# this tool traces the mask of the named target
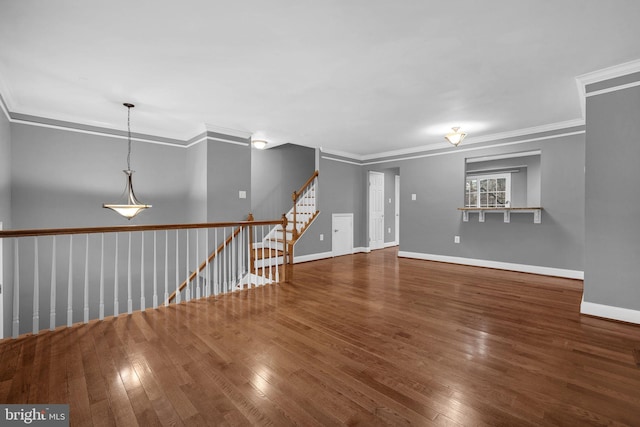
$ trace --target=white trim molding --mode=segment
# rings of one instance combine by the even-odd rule
[[[473,266],[499,269],[550,276],[562,277],[572,279],[584,280],[584,272],[582,271],[540,266],[512,263],[494,261],[459,257],[429,254],[404,251],[398,251],[398,257],[410,258],[450,263]]]
[[[592,316],[637,324],[640,324],[640,311],[590,302],[585,301],[583,296],[580,308],[580,313],[583,314]]]
[[[294,254],[294,264],[325,259],[329,258],[333,258],[333,254],[330,250],[329,252],[325,252],[305,255],[298,256]],[[354,247],[352,254],[363,253],[369,253],[371,252],[370,248],[366,247]]]
[[[398,243],[394,241],[390,241],[392,242],[385,242],[384,244],[384,248],[395,247],[393,246],[398,246]]]
[[[294,264],[296,264],[306,262],[313,261],[330,258],[333,256],[331,251],[327,252],[319,253],[298,256],[294,255]]]

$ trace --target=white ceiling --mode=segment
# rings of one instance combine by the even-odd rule
[[[0,90],[11,112],[120,129],[126,129],[126,109],[121,103],[133,101],[132,131],[182,139],[193,137],[208,125],[262,134],[276,143],[289,142],[362,156],[439,144],[451,126],[462,126],[470,138],[581,119],[581,103],[575,76],[640,58],[640,0],[444,0],[238,0],[232,1],[190,0],[92,1],[75,0],[0,0]]]

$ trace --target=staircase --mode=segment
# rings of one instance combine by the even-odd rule
[[[276,266],[288,263],[293,264],[294,252],[294,246],[318,215],[316,193],[317,195],[318,170],[314,173],[300,189],[292,193],[292,208],[284,215],[287,220],[286,230],[281,225],[277,225],[268,232],[260,242],[253,244],[251,257],[253,269],[252,274],[264,278],[269,282],[274,279],[274,275],[278,273]],[[287,247],[288,258],[286,261],[284,255],[285,243]]]

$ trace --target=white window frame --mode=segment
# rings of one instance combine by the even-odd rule
[[[468,176],[466,177],[465,186],[465,198],[464,205],[468,208],[481,208],[494,207],[498,208],[503,207],[507,208],[511,206],[511,173],[499,173],[497,174],[479,174]],[[505,178],[505,204],[498,206],[481,206],[480,187],[479,180],[500,179]],[[471,180],[477,180],[476,189],[476,205],[471,207],[468,203],[468,194],[466,187],[467,183]]]

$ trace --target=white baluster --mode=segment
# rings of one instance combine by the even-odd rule
[[[13,338],[17,338],[19,334],[19,240],[15,238],[14,243],[14,278],[13,301],[13,321],[12,326]]]
[[[104,233],[101,233],[101,239],[100,262],[100,273],[99,294],[99,319],[104,321]]]
[[[213,272],[213,291],[214,296],[219,294],[219,271],[220,255],[221,254],[217,253],[214,259]],[[214,231],[214,247],[217,252],[218,245],[218,232],[217,227]]]
[[[276,259],[275,268],[275,280],[277,284],[279,281],[279,273],[280,265],[278,260],[279,254],[278,248],[279,246],[277,242],[275,242],[274,246]],[[282,242],[283,247],[286,246],[286,227],[284,228],[283,239],[283,244]],[[283,269],[284,267],[284,257],[283,255]],[[284,255],[284,250],[283,253]]]
[[[250,264],[251,254],[251,247],[249,237],[252,233],[248,232],[246,234],[245,232],[246,240],[246,249],[247,259],[246,261],[248,266],[246,275],[247,279],[247,288],[250,288],[252,283],[251,278],[251,268]],[[247,226],[251,228],[251,225]]]
[[[186,276],[185,284],[186,282],[185,294],[185,298],[187,302],[191,300],[191,289],[189,277],[190,273],[189,272],[189,236],[189,229],[186,229],[186,263],[185,268],[186,272]]]
[[[87,233],[86,237],[85,258],[85,264],[84,287],[84,315],[83,319],[85,324],[89,322],[89,236]]]
[[[56,257],[56,237],[54,234],[52,241],[52,250],[51,273],[50,296],[50,329],[51,331],[55,330],[56,318],[56,288],[57,284]]]
[[[169,243],[168,230],[165,230],[165,249],[164,272],[164,296],[165,306],[169,305],[168,280],[168,247]]]
[[[154,245],[153,254],[153,308],[156,309],[158,308],[157,284],[157,239],[156,232],[154,229],[153,236],[153,247]]]
[[[196,298],[199,299],[201,298],[201,291],[200,282],[199,263],[200,258],[199,257],[199,229],[196,229],[196,274],[195,278],[196,292]]]
[[[140,307],[140,311],[146,311],[145,290],[145,270],[144,247],[144,230],[139,234],[141,234],[141,261],[140,270],[141,268],[140,277],[140,288],[141,294]]]
[[[262,236],[262,259],[261,257],[262,263],[262,274],[260,275],[260,279],[261,285],[264,285],[265,281],[265,276],[267,272],[267,270],[264,264],[266,260],[265,261],[264,254],[264,244],[265,246],[264,238],[265,234],[264,233],[264,225],[260,225],[260,233]],[[268,245],[269,250],[271,250],[271,243],[270,241]]]
[[[207,298],[211,296],[210,269],[209,271],[209,230],[208,227],[205,231],[205,288],[205,295]]]
[[[132,284],[131,261],[131,232],[128,232],[128,251],[127,255],[128,259],[127,266],[127,313],[132,315]]]
[[[115,235],[115,263],[114,270],[115,268],[114,283],[114,317],[117,317],[119,314],[119,305],[118,296],[119,280],[118,257],[118,238],[119,234],[117,232]]]
[[[179,278],[179,250],[178,246],[179,242],[179,230],[176,230],[176,247],[175,264],[176,286],[176,295],[175,299],[176,303],[177,304],[181,302],[181,297],[179,287],[180,283]]]
[[[268,276],[271,281],[272,275],[273,247],[274,241],[273,239],[269,239],[268,248],[269,271]],[[283,230],[283,239],[284,237],[284,233],[286,233],[286,230]],[[276,228],[274,225],[274,229]],[[277,257],[276,260],[277,262]]]
[[[38,334],[39,330],[39,276],[38,245],[38,238],[34,236],[34,270],[33,305],[33,321],[32,334]]]
[[[222,270],[223,278],[222,283],[223,287],[223,291],[221,292],[225,293],[228,291],[227,272],[227,261],[226,240],[226,227],[224,227],[223,230],[223,272]]]
[[[230,254],[231,270],[231,280],[232,286],[236,286],[237,285],[236,278],[236,266],[237,262],[235,250],[236,242],[236,240],[234,236],[234,230],[235,229],[231,228],[231,240],[230,244],[231,248]],[[236,290],[234,289],[232,288],[232,290]]]
[[[68,282],[68,290],[67,313],[67,325],[68,327],[72,326],[73,320],[73,311],[72,307],[73,301],[73,235],[69,235],[69,259]]]

